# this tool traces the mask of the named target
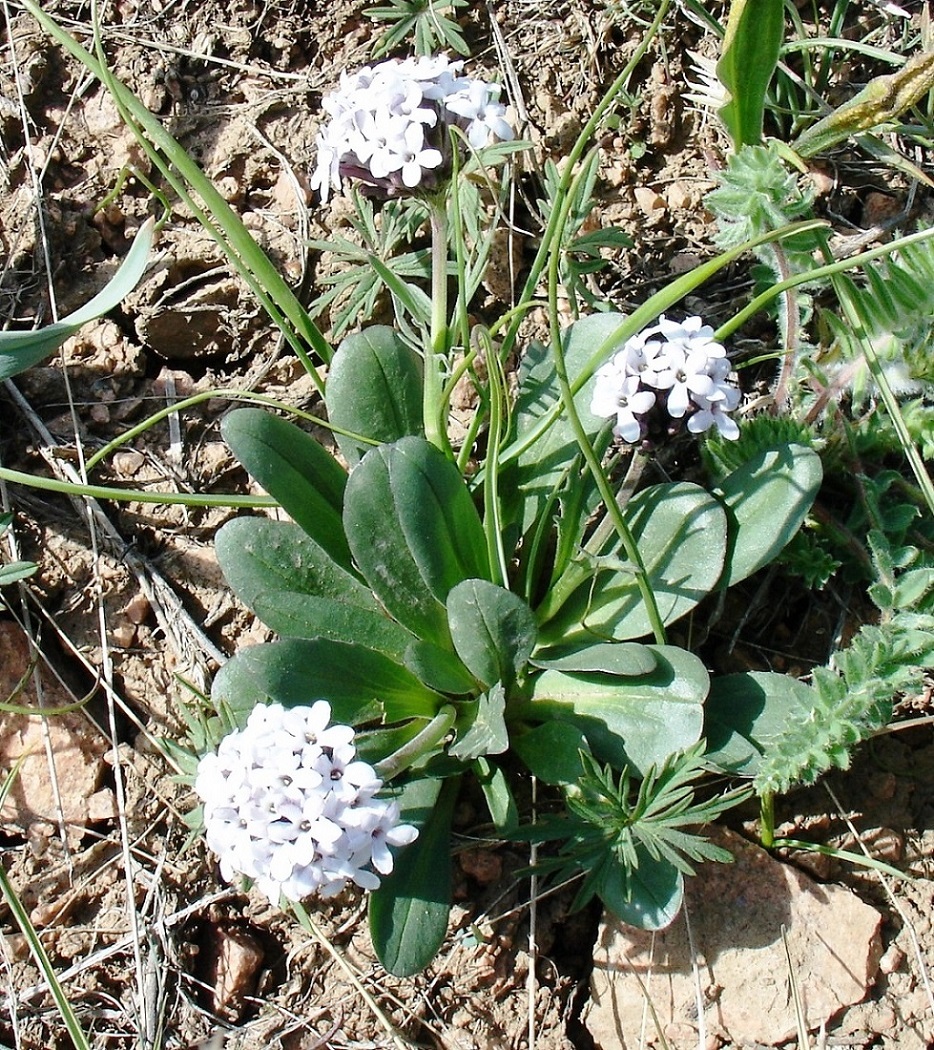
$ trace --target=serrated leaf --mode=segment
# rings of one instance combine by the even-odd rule
[[[417,635],[444,647],[451,647],[445,603],[452,588],[465,579],[489,575],[484,530],[469,492],[457,468],[435,447],[419,437],[408,437],[368,452],[351,474],[345,497],[344,524],[354,559],[375,594],[392,616]]]
[[[335,425],[378,443],[387,443],[409,435],[420,435],[423,431],[422,412],[422,363],[418,354],[402,341],[394,329],[387,326],[372,326],[344,338],[336,351],[327,380],[326,397],[329,419]],[[355,465],[370,447],[338,433],[336,437],[342,453],[350,466]]]
[[[256,481],[274,498],[300,527],[329,553],[339,565],[350,567],[350,556],[341,521],[342,500],[347,474],[331,454],[312,437],[295,425],[263,409],[242,408],[229,413],[221,423],[222,435],[239,461]]]
[[[657,665],[651,674],[636,678],[625,678],[606,674],[545,670],[533,680],[531,699],[515,706],[519,715],[532,721],[561,720],[577,726],[585,735],[595,756],[617,768],[627,765],[640,772],[662,763],[674,752],[689,747],[700,738],[703,722],[703,705],[710,687],[710,680],[701,660],[679,647],[651,645]]]
[[[435,956],[446,935],[451,902],[451,822],[458,783],[424,779],[406,784],[399,799],[403,821],[413,824],[420,829],[419,837],[396,856],[393,871],[369,897],[369,925],[371,938],[378,958],[387,971],[399,977],[411,976],[423,970]]]
[[[499,586],[483,579],[470,579],[457,584],[448,595],[446,604],[450,629],[455,650],[473,675],[488,688],[497,682],[512,682],[528,661],[535,645],[537,631],[533,612],[521,598]]]
[[[764,450],[726,477],[714,493],[720,497],[730,516],[730,545],[720,586],[727,587],[745,578],[771,562],[791,540],[802,524],[819,490],[823,475],[820,457],[804,445],[789,444],[776,449]]]

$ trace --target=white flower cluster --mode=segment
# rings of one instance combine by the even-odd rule
[[[458,75],[463,63],[440,57],[423,56],[402,61],[387,61],[342,77],[340,89],[324,97],[322,105],[331,118],[317,134],[317,168],[310,182],[325,202],[332,188],[340,190],[341,176],[350,176],[382,190],[387,195],[398,194],[433,183],[448,168],[450,147],[448,126],[456,125],[464,131],[471,146],[479,150],[494,140],[511,140],[514,132],[505,118],[506,109],[498,100],[500,86]]]
[[[724,347],[713,339],[713,329],[696,316],[677,323],[661,315],[657,324],[635,335],[598,370],[590,408],[594,415],[605,417],[616,416],[615,434],[627,442],[636,442],[646,434],[646,415],[661,404],[674,421],[687,417],[687,428],[693,433],[701,433],[715,425],[724,438],[735,439],[739,436],[738,426],[729,414],[739,403],[742,394],[731,378],[731,369]]]
[[[415,827],[399,823],[399,804],[374,797],[383,785],[370,765],[356,759],[353,727],[330,723],[330,704],[319,700],[310,707],[256,706],[243,729],[226,735],[216,752],[200,760],[194,789],[204,802],[204,821],[207,845],[219,856],[222,877],[229,882],[238,874],[250,877],[275,905],[282,895],[297,902],[317,890],[324,898],[336,894],[351,881],[367,891],[379,887],[379,876],[391,873],[394,859],[388,847],[408,844],[418,836]]]

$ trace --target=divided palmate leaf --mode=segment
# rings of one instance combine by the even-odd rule
[[[355,561],[381,603],[401,623],[420,637],[449,649],[451,644],[445,603],[451,590],[465,579],[489,576],[488,558],[482,524],[467,487],[456,467],[434,446],[420,437],[406,437],[392,444],[370,450],[351,473],[345,496],[344,521],[347,539]]]
[[[535,723],[555,719],[574,725],[583,733],[596,757],[620,769],[627,765],[641,773],[653,765],[661,765],[673,752],[690,747],[700,738],[703,724],[703,705],[710,687],[710,679],[700,659],[679,647],[650,645],[657,664],[652,673],[639,677],[622,677],[608,674],[546,670],[533,680],[531,699],[517,706],[520,716]]]
[[[344,338],[335,354],[327,379],[326,398],[329,421],[336,426],[377,443],[390,443],[402,437],[422,434],[422,362],[417,353],[405,344],[393,328],[386,326],[372,326]],[[336,433],[337,442],[348,464],[355,466],[369,446],[340,433]]]
[[[697,485],[683,482],[653,486],[638,494],[627,504],[625,516],[639,550],[663,623],[669,624],[689,612],[713,589],[722,575],[727,546],[727,517],[717,500]],[[653,630],[631,566],[598,559],[567,570],[583,576],[583,581],[541,629],[541,642],[551,645],[572,645],[598,641],[619,641],[646,636]]]
[[[432,961],[446,935],[451,904],[451,866],[450,843],[452,816],[458,785],[457,780],[444,781],[424,779],[409,782],[403,787],[399,798],[402,821],[419,827],[419,837],[396,856],[393,871],[370,896],[368,909],[370,934],[378,958],[387,971],[399,977],[410,976],[420,972]]]
[[[309,704],[321,698],[331,703],[333,721],[353,725],[382,720],[393,722],[434,716],[443,702],[442,697],[422,684],[412,673],[383,654],[359,644],[353,645],[322,638],[308,640],[290,639],[250,647],[239,652],[222,667],[215,678],[212,690],[212,701],[219,710],[227,705],[236,711],[249,710],[258,703],[273,702],[289,707]]]
[[[483,579],[468,579],[451,589],[447,599],[448,620],[455,650],[473,675],[488,688],[497,682],[510,683],[525,666],[534,648],[536,639],[536,624],[530,608],[521,598],[497,585]]]
[[[726,477],[715,491],[727,509],[730,520],[729,530],[730,546],[720,587],[727,587],[744,579],[769,563],[779,554],[798,531],[813,503],[822,482],[822,465],[818,455],[805,445],[787,444],[775,449],[764,450]]]
[[[312,437],[295,425],[263,409],[242,408],[229,413],[222,422],[221,432],[236,457],[255,480],[276,500],[298,525],[322,547],[340,565],[350,568],[350,556],[341,521],[342,499],[348,475],[331,454]]]

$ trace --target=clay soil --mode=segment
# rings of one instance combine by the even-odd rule
[[[531,904],[527,850],[490,839],[479,798],[461,800],[454,846],[455,898],[450,938],[426,974],[401,981],[382,972],[368,943],[363,900],[350,893],[315,911],[316,938],[257,894],[229,888],[184,818],[196,804],[161,745],[186,742],[187,721],[225,656],[271,635],[226,589],[212,549],[213,534],[233,511],[79,501],[21,485],[2,492],[17,515],[10,556],[34,559],[40,567],[0,621],[0,696],[54,707],[91,695],[84,709],[42,723],[0,714],[0,762],[5,776],[22,753],[27,755],[0,814],[2,862],[94,1047],[383,1047],[398,1041],[460,1049],[591,1047],[594,1039],[583,1023],[600,914],[568,912],[572,892],[554,892]],[[154,491],[254,492],[221,440],[218,427],[233,390],[252,390],[313,411],[318,401],[312,383],[191,213],[168,192],[168,215],[147,277],[119,309],[67,342],[60,355],[0,388],[0,459],[5,467],[71,480],[86,457],[152,413],[196,392],[218,392],[181,416],[145,430],[96,468],[93,482]],[[148,0],[117,0],[103,10],[105,49],[113,69],[200,164],[306,302],[312,303],[334,260],[307,244],[349,229],[342,201],[321,208],[307,189],[323,92],[369,59],[377,32],[362,0]],[[67,314],[104,286],[145,218],[163,212],[148,183],[160,181],[105,90],[66,58],[12,0],[6,7],[0,78],[1,317],[19,328]],[[858,839],[911,878],[889,883],[836,861],[795,856],[814,878],[848,887],[883,916],[876,963],[863,1003],[835,1011],[825,1045],[902,1048],[930,1046],[934,1020],[927,970],[934,962],[934,748],[927,728],[886,735],[858,755],[854,771],[781,802],[782,832],[855,850]],[[685,99],[691,51],[715,55],[715,42],[675,4],[670,23],[632,81],[627,102],[605,137],[594,223],[622,226],[635,246],[611,255],[598,291],[623,311],[712,253],[711,218],[700,205],[727,146],[715,121]],[[508,71],[514,109],[534,147],[519,185],[533,200],[544,160],[559,160],[637,43],[654,5],[596,0],[488,0],[460,12],[475,69]],[[764,666],[806,675],[866,605],[856,590],[819,596],[792,589],[771,600],[772,578],[755,583],[714,629],[712,654],[726,666]],[[931,213],[927,192],[856,156],[821,172],[821,209],[853,236],[904,213],[905,226]],[[23,935],[2,903],[3,952],[0,1044],[26,1048],[72,1046]],[[536,247],[535,232],[519,214],[518,232],[492,263],[475,310],[501,312]],[[686,306],[717,323],[749,288],[740,267]],[[82,42],[89,43],[89,6],[63,0],[47,6]],[[920,690],[900,703],[904,715],[925,714],[929,697]],[[881,6],[864,0],[854,26],[879,24]],[[751,811],[733,821],[736,830],[752,832]]]

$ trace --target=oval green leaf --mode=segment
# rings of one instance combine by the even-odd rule
[[[801,526],[819,490],[823,474],[820,458],[812,449],[802,445],[788,444],[775,449],[764,450],[726,477],[715,492],[721,499],[730,518],[730,545],[720,586],[726,587],[742,580],[771,562],[784,548]]]
[[[489,571],[483,527],[469,492],[458,470],[437,448],[419,437],[409,437],[369,451],[351,473],[345,496],[344,519],[346,534],[355,561],[376,595],[392,616],[419,636],[449,649],[450,639],[445,603],[451,589],[466,578],[487,576]]]
[[[654,486],[636,495],[626,508],[626,518],[641,556],[663,623],[670,624],[694,608],[716,585],[722,574],[727,545],[727,518],[720,503],[698,485],[684,482]],[[620,641],[650,635],[652,627],[632,570],[597,567],[597,576],[586,579],[540,631],[541,641],[550,644],[569,644],[609,640]]]
[[[347,475],[331,454],[311,436],[290,422],[260,408],[242,408],[229,413],[222,422],[221,432],[236,457],[249,473],[283,508],[302,529],[326,550],[338,564],[349,567],[350,557],[341,522],[342,501]]]
[[[456,585],[447,596],[447,613],[454,648],[472,674],[488,688],[497,682],[510,683],[525,666],[535,646],[537,631],[534,616],[528,605],[515,594],[486,580],[468,579]]]
[[[399,799],[403,820],[420,828],[419,838],[400,852],[392,872],[370,896],[368,913],[371,938],[378,958],[387,971],[398,977],[407,977],[421,972],[434,958],[446,935],[451,904],[451,825],[458,784],[456,780],[444,782],[438,780],[422,779],[406,784]]]
[[[333,721],[353,725],[382,720],[393,722],[420,717],[433,717],[444,699],[422,684],[414,675],[382,653],[362,646],[320,638],[309,640],[289,639],[244,649],[227,662],[216,675],[212,690],[212,700],[218,708],[227,703],[240,710],[245,703],[277,702],[289,707],[310,704],[320,698],[331,703]]]
[[[689,747],[700,738],[703,725],[703,705],[710,688],[709,675],[699,659],[678,646],[650,646],[657,664],[651,674],[637,678],[625,678],[607,674],[546,670],[534,679],[531,700],[517,706],[519,716],[538,722],[555,719],[573,724],[586,736],[595,757],[618,768],[628,765],[642,774],[651,764],[660,765],[674,752]]]
[[[344,338],[335,353],[327,379],[326,398],[329,419],[335,426],[370,439],[373,443],[388,443],[408,435],[420,435],[423,431],[422,412],[422,361],[418,354],[404,342],[393,328],[386,326],[372,326]],[[337,432],[338,445],[349,465],[355,465],[370,446]]]

